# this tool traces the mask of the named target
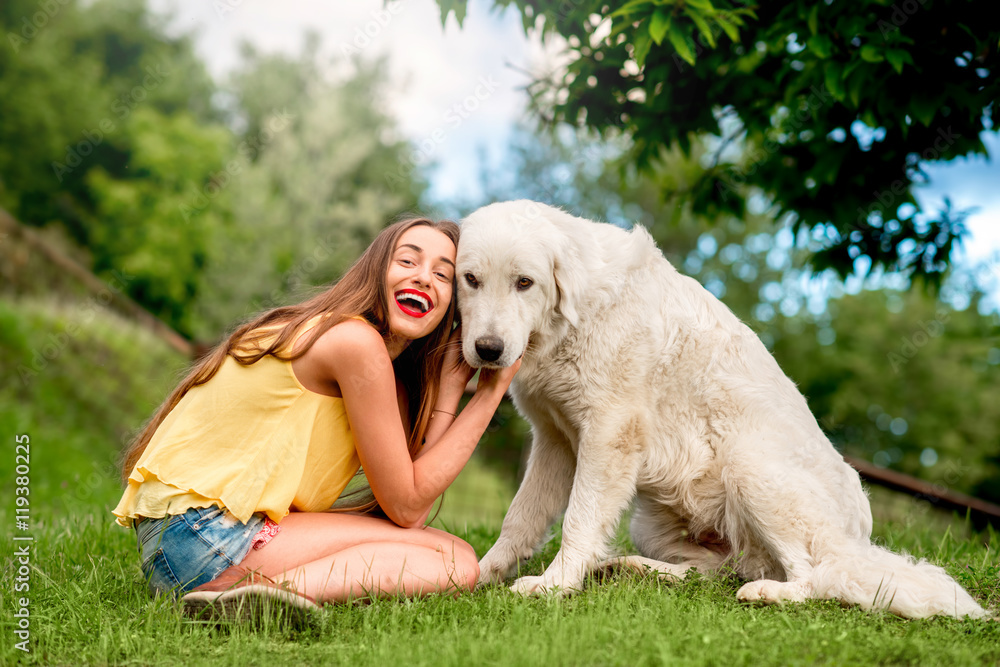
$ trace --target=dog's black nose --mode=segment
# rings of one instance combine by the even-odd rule
[[[482,360],[490,362],[497,360],[503,352],[504,346],[502,339],[495,336],[485,336],[477,339],[475,343],[475,349]]]

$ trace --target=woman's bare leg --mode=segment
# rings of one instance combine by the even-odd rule
[[[478,562],[474,550],[461,539],[434,528],[404,529],[386,520],[360,515],[321,513],[292,513],[281,521],[281,531],[262,549],[251,551],[239,566],[255,570],[278,581],[290,581],[298,591],[321,601],[340,601],[373,595],[399,595],[412,596],[436,592],[454,592],[473,589],[478,575]]]
[[[440,551],[396,542],[372,542],[350,548],[306,564],[276,578],[277,581],[290,581],[296,590],[322,602],[341,602],[358,598],[396,596],[414,597],[431,593],[453,593],[474,588],[479,569],[474,561],[462,562],[453,560]]]

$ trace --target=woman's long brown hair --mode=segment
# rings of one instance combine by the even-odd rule
[[[228,356],[247,367],[267,355],[288,361],[301,357],[330,328],[351,317],[361,315],[375,327],[385,339],[389,335],[388,310],[391,298],[386,283],[387,270],[399,239],[411,227],[425,225],[443,233],[458,247],[459,226],[450,220],[436,221],[424,218],[412,218],[396,222],[381,232],[361,256],[333,286],[312,298],[298,304],[272,309],[237,327],[226,340],[195,364],[187,376],[171,393],[128,447],[123,457],[122,479],[125,483],[159,426],[190,389],[212,380]],[[455,290],[441,323],[430,335],[411,343],[394,362],[395,375],[405,389],[410,409],[408,448],[412,457],[418,453],[424,439],[439,388],[445,345],[452,330],[456,309]],[[314,328],[302,348],[292,354],[290,344],[308,321],[317,316],[324,316]],[[368,501],[360,505],[342,509],[355,511],[374,508],[376,502]],[[411,409],[418,405],[416,415]]]

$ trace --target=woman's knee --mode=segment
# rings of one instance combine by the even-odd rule
[[[474,550],[468,544],[458,540],[466,548],[456,549],[454,556],[454,583],[459,589],[470,591],[474,589],[477,583],[480,571],[477,557]]]
[[[475,588],[479,577],[480,572],[478,558],[474,549],[467,543],[460,539],[456,538],[456,560],[460,559],[465,584],[464,588],[471,590]]]
[[[475,559],[475,550],[466,542],[462,539],[452,534],[445,531],[428,527],[423,529],[423,531],[429,539],[457,554],[471,554]]]
[[[480,572],[478,560],[473,550],[471,556],[466,573],[466,581],[468,586],[468,590],[473,590],[477,584]]]

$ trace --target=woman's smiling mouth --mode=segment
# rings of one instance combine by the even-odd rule
[[[427,294],[413,289],[403,289],[394,294],[395,299],[399,307],[403,312],[412,317],[421,318],[427,315],[434,307],[433,302]]]

